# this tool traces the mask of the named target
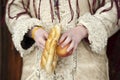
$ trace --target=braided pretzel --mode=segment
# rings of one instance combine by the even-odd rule
[[[58,57],[56,53],[57,42],[58,42],[60,36],[61,30],[60,26],[57,26],[56,24],[56,26],[52,28],[48,36],[48,40],[46,42],[45,47],[42,54],[41,58],[41,62],[40,65],[41,63],[41,68],[44,69],[49,73],[53,72],[55,69],[57,62]]]

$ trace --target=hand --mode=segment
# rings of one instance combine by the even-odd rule
[[[80,41],[84,38],[87,37],[87,29],[83,25],[80,25],[70,30],[69,30],[62,35],[59,41],[59,43],[61,45],[61,47],[65,47],[66,45],[70,43],[70,46],[67,48],[68,55],[67,56],[72,54],[75,51]],[[72,51],[73,50],[73,51]],[[72,51],[72,52],[71,51]]]
[[[48,36],[48,34],[44,29],[35,27],[36,28],[38,28],[32,33],[34,36],[34,38],[33,38],[35,41],[37,46],[40,48],[44,49],[46,40],[47,40]],[[33,27],[32,32],[34,29]]]

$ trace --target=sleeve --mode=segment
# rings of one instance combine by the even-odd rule
[[[88,38],[90,45],[90,46],[92,50],[93,51],[97,53],[100,53],[102,49],[104,49],[107,44],[107,42],[108,38],[116,32],[118,31],[119,27],[116,25],[118,20],[117,19],[117,11],[115,3],[113,1],[113,6],[110,10],[102,12],[104,10],[111,7],[111,1],[107,1],[109,2],[106,2],[104,6],[99,8],[95,13],[95,14],[92,15],[91,13],[87,13],[80,17],[79,17],[77,26],[78,25],[82,24],[83,25],[87,28],[88,32]]]
[[[6,7],[6,18],[5,16],[6,23],[8,27],[8,28],[12,35],[12,39],[14,44],[16,48],[20,53],[22,57],[26,54],[28,54],[33,50],[34,50],[35,45],[33,44],[34,42],[35,41],[27,36],[26,35],[29,30],[36,25],[38,25],[42,26],[42,24],[40,20],[36,18],[31,17],[31,16],[28,9],[27,8],[30,0],[8,0]]]

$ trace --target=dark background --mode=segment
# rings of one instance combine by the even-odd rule
[[[0,80],[20,80],[21,73],[22,67],[22,59],[18,53],[15,49],[12,42],[11,37],[11,35],[8,30],[5,23],[4,19],[5,11],[5,7],[7,0],[0,0]]]
[[[18,53],[15,49],[12,42],[11,37],[11,35],[8,30],[4,21],[5,9],[5,5],[7,1],[8,0],[0,0],[0,80],[20,80],[21,73],[22,67],[22,59]],[[107,53],[109,60],[110,76],[110,80],[120,80],[120,31],[119,31],[109,39],[107,49]]]

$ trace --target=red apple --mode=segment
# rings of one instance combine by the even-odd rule
[[[72,52],[73,51],[67,52],[67,48],[71,45],[69,44],[66,45],[66,46],[62,48],[61,45],[58,45],[56,49],[56,51],[57,55],[61,57],[65,57],[71,54]]]

